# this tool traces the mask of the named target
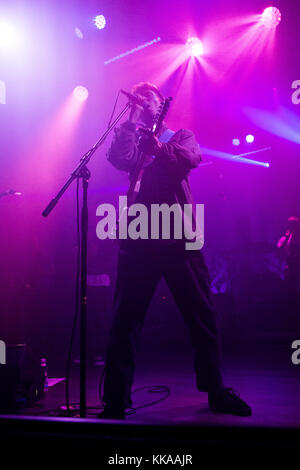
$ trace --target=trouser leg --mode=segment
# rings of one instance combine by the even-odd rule
[[[163,274],[170,289],[188,327],[194,351],[194,365],[196,374],[197,388],[201,391],[209,392],[223,385],[222,379],[220,361],[221,363],[220,338],[217,317],[217,313],[214,306],[210,288],[210,280],[208,270],[205,263],[203,255],[200,251],[183,251],[174,256],[170,256],[165,266]]]
[[[117,281],[114,299],[113,314],[113,319],[111,327],[106,357],[104,388],[104,401],[108,406],[125,408],[130,407],[132,403],[130,394],[134,376],[136,351],[138,346],[138,340],[144,321],[145,314],[151,300],[160,277],[160,274],[156,263],[151,256],[144,256],[138,253],[129,255],[120,252],[119,256],[118,267]]]

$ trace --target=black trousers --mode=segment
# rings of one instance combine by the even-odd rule
[[[126,246],[125,241],[119,252],[117,281],[114,299],[114,314],[109,339],[106,358],[103,399],[106,405],[126,408],[132,406],[131,395],[131,388],[134,377],[136,353],[140,334],[144,321],[145,315],[160,278],[164,277],[171,292],[189,330],[194,352],[194,364],[196,375],[196,382],[198,390],[208,392],[222,386],[222,378],[220,370],[220,347],[217,315],[211,296],[209,275],[202,252],[194,250],[188,251],[178,244],[166,244],[157,242],[155,246],[145,246],[132,241]]]

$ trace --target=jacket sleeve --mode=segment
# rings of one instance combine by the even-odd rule
[[[132,171],[136,164],[138,156],[138,141],[135,124],[134,124],[126,120],[119,128],[115,128],[115,134],[112,142],[107,154],[108,161],[110,161],[117,169],[128,172]]]
[[[176,132],[169,142],[162,144],[161,149],[157,152],[157,157],[162,165],[167,165],[175,168],[175,167],[185,172],[197,167],[202,159],[201,151],[199,146],[192,131],[183,129]]]

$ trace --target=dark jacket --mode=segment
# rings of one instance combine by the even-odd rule
[[[170,206],[175,203],[180,204],[183,211],[185,204],[193,204],[189,181],[188,177],[190,170],[197,167],[202,159],[199,145],[195,139],[193,132],[189,130],[181,129],[175,133],[167,143],[163,143],[162,147],[157,155],[153,156],[147,156],[145,160],[143,177],[141,183],[140,189],[135,202],[144,204],[150,209],[151,204],[161,204],[165,203]],[[118,169],[128,172],[130,178],[138,159],[138,142],[140,134],[133,123],[127,121],[119,127],[115,129],[115,135],[108,153],[108,160]],[[171,243],[183,246],[186,239],[183,231],[183,239],[174,239],[173,227],[171,223],[171,234],[170,239],[164,239],[160,230],[159,240],[135,240],[133,245],[137,246],[137,241],[141,242],[142,246],[156,246],[157,242],[167,244]],[[195,229],[195,214],[193,205],[191,225]],[[148,224],[150,234],[151,232],[151,216],[149,214]],[[131,246],[132,241],[127,240],[124,245]],[[182,225],[184,220],[182,216]]]
[[[144,173],[139,194],[136,202],[143,203],[147,205],[153,203],[169,203],[167,204],[179,203],[181,206],[186,203],[192,203],[192,199],[188,177],[190,170],[197,167],[202,159],[199,146],[192,131],[183,129],[179,129],[167,143],[163,143],[160,153],[153,158],[152,156],[147,157],[144,168]],[[131,174],[137,162],[138,154],[138,142],[139,134],[134,124],[128,121],[115,130],[115,136],[108,152],[108,159],[117,169],[126,171]]]

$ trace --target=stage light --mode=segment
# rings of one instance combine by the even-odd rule
[[[264,25],[270,28],[274,28],[277,27],[281,20],[281,13],[279,9],[275,7],[267,7],[263,12],[261,16],[261,20]]]
[[[84,87],[82,86],[78,86],[74,89],[74,93],[73,91],[75,98],[79,101],[85,101],[88,97],[88,90]]]
[[[122,59],[127,56],[131,54],[135,53],[145,48],[157,43],[161,41],[161,39],[162,38],[158,37],[152,40],[138,46],[134,48],[120,54],[119,55],[105,61],[104,60],[104,65],[106,65],[117,60]]]
[[[6,46],[4,47],[10,46],[14,46],[17,41],[17,34],[15,28],[10,24],[3,21],[0,21],[0,46]]]
[[[201,149],[204,155],[211,156],[222,159],[237,163],[247,164],[269,168],[270,164],[267,162],[257,161],[250,158],[246,158],[246,156],[257,154],[272,149],[269,147],[250,152],[244,153],[245,154],[236,155],[225,152],[219,150],[207,148],[202,145]]]
[[[232,144],[235,146],[239,146],[240,144],[240,140],[236,138],[235,137],[232,141]]]
[[[103,29],[106,25],[106,20],[104,16],[102,15],[98,15],[94,18],[94,22],[97,28],[99,29]]]
[[[202,55],[204,50],[202,41],[196,37],[190,37],[186,42],[186,46],[189,56],[197,57]]]
[[[246,116],[255,126],[260,128],[267,132],[294,143],[300,145],[300,117],[297,113],[292,111],[288,108],[279,105],[276,110],[268,111],[261,109],[249,107],[244,107],[243,112]]]
[[[83,39],[83,34],[79,28],[77,26],[74,30],[76,35],[79,39]]]
[[[246,136],[246,142],[249,143],[253,143],[254,141],[254,136],[249,134],[249,135]]]

